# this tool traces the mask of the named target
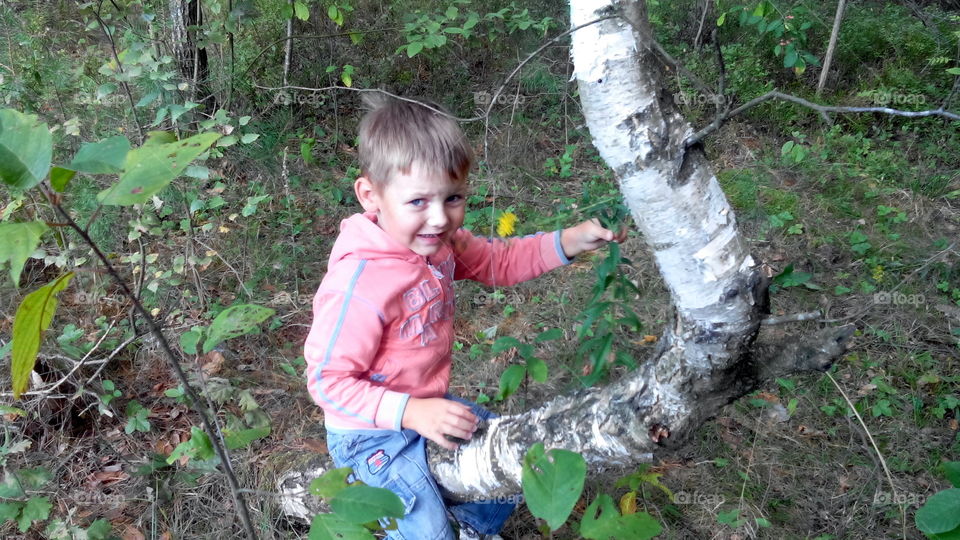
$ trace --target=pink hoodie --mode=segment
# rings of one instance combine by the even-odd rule
[[[569,262],[560,246],[560,232],[542,233],[508,241],[476,237],[463,228],[454,233],[452,247],[444,245],[436,254],[424,258],[393,240],[376,223],[376,214],[356,214],[341,222],[341,232],[332,248],[328,270],[313,301],[314,320],[305,344],[307,387],[314,401],[324,409],[326,428],[336,430],[375,429],[400,430],[405,405],[410,396],[421,398],[444,396],[448,388],[453,340],[454,280],[471,279],[491,286],[512,285],[535,277]]]

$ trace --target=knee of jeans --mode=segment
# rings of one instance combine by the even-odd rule
[[[444,539],[453,538],[453,531],[447,519],[446,509],[442,501],[431,493],[429,486],[420,486],[425,489],[414,489],[403,477],[398,475],[388,480],[383,486],[397,495],[403,504],[404,508],[404,516],[397,521],[397,531],[388,537],[408,539]],[[385,525],[388,520],[382,520],[381,524]]]

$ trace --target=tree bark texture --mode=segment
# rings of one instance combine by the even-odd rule
[[[632,466],[652,460],[654,453],[679,446],[723,406],[757,388],[764,379],[810,369],[824,369],[845,350],[852,328],[826,328],[811,336],[757,340],[761,320],[767,311],[769,275],[751,258],[739,234],[734,215],[699,144],[685,149],[684,142],[694,131],[675,108],[673,99],[662,83],[661,62],[648,45],[651,35],[643,1],[608,4],[571,0],[572,27],[616,13],[622,16],[585,27],[572,35],[572,57],[584,113],[594,144],[607,164],[615,171],[624,198],[669,290],[674,309],[672,320],[663,332],[658,349],[633,372],[605,387],[583,389],[551,400],[520,415],[495,419],[480,429],[471,441],[452,453],[434,448],[429,463],[438,483],[456,499],[471,500],[520,493],[522,455],[536,442],[581,453],[592,470]],[[314,512],[319,508],[294,501],[297,489],[308,483],[312,464],[281,479],[281,489],[288,495],[284,504],[295,516],[297,505]]]

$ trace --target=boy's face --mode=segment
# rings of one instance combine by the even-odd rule
[[[409,174],[395,173],[385,186],[377,186],[365,177],[358,178],[355,184],[356,194],[364,209],[378,214],[378,225],[395,240],[419,255],[428,256],[437,252],[444,243],[449,244],[451,237],[462,225],[465,213],[466,183],[457,183],[445,175],[432,172],[414,163]]]

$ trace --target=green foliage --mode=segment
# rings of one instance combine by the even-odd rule
[[[167,136],[155,136],[150,139],[140,148],[133,150],[126,154],[123,172],[118,183],[102,191],[98,196],[98,200],[105,205],[129,205],[145,203],[186,170],[190,162],[205,152],[221,135],[214,133],[204,133],[179,141],[170,142]]]
[[[14,285],[18,285],[21,271],[27,259],[39,245],[41,236],[49,229],[42,220],[22,223],[0,223],[0,264],[7,263],[9,267],[11,279]]]
[[[793,69],[798,75],[803,73],[808,65],[819,66],[819,60],[808,50],[807,33],[813,24],[810,20],[811,14],[805,6],[795,6],[787,13],[769,0],[762,0],[756,4],[736,5],[721,14],[717,20],[717,26],[723,26],[729,13],[731,20],[735,16],[740,26],[754,28],[759,36],[763,37],[769,35],[772,40],[779,40],[773,48],[774,56],[783,57],[783,67]]]
[[[207,335],[203,345],[203,353],[205,354],[209,352],[222,342],[257,330],[257,325],[273,315],[275,310],[251,304],[234,305],[220,313],[214,320],[207,331]]]
[[[0,114],[0,179],[3,183],[21,190],[32,188],[43,180],[49,171],[52,157],[52,138],[47,125],[33,115],[24,114],[10,109],[1,109]]]
[[[578,453],[560,449],[552,449],[546,452],[542,443],[537,443],[529,449],[524,457],[522,469],[522,486],[526,503],[532,514],[546,521],[551,530],[556,530],[567,520],[582,491],[586,473],[586,462]]]
[[[67,286],[74,274],[69,273],[27,295],[18,308],[15,316],[13,328],[13,342],[11,368],[11,375],[14,397],[18,399],[28,386],[30,373],[34,367],[43,334],[50,325],[58,305],[57,294]]]
[[[580,534],[585,538],[596,540],[607,540],[611,538],[628,538],[642,540],[656,537],[662,530],[661,525],[649,514],[645,512],[623,514],[615,507],[613,499],[608,495],[601,492],[587,508],[580,524]]]

